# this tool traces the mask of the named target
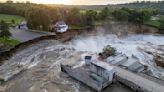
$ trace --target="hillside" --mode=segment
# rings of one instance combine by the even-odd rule
[[[144,2],[139,2],[129,3],[123,4],[111,5],[113,4],[105,5],[64,5],[62,6],[69,7],[77,7],[81,9],[91,10],[89,9],[93,10],[91,9],[97,10],[101,9],[105,7],[114,8],[120,8],[124,7],[137,9],[148,8],[159,9],[160,13],[164,14],[164,1],[154,2],[146,2],[142,1]]]
[[[126,4],[113,5],[109,5],[109,7],[115,8],[119,8],[123,7],[132,8],[139,9],[144,8],[148,8],[159,9],[160,12],[164,14],[164,1],[160,1],[158,2],[137,2]]]

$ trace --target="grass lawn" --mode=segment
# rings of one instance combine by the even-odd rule
[[[144,23],[146,25],[152,26],[158,28],[160,28],[161,23],[157,20],[150,20]]]
[[[3,44],[13,46],[13,47],[20,43],[19,41],[9,38],[5,37],[0,37],[0,44]]]
[[[15,24],[19,24],[20,22],[24,20],[24,18],[20,16],[13,15],[1,14],[0,15],[0,21],[3,20],[7,23],[12,24],[12,20],[16,21],[15,22]]]

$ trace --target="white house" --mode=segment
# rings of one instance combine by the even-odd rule
[[[55,23],[57,24],[54,25],[55,30],[58,32],[63,33],[61,32],[66,32],[68,28],[68,24],[67,26],[66,23],[63,21],[59,21]]]

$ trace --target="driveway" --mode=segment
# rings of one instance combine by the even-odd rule
[[[19,40],[20,42],[24,42],[30,40],[31,40],[38,37],[47,35],[51,35],[50,34],[45,32],[46,33],[42,32],[37,32],[26,30],[22,30],[14,28],[10,28],[10,32],[12,33],[12,38]]]

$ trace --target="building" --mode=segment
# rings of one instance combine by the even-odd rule
[[[138,58],[132,55],[128,60],[128,61],[125,62],[120,65],[124,67],[125,67],[129,70],[133,71],[134,72],[140,72],[144,70],[144,65],[143,65],[140,63]]]
[[[85,63],[86,65],[90,65],[92,57],[93,56],[85,56]]]
[[[118,66],[127,61],[128,59],[128,57],[124,54],[119,54],[115,56],[109,56],[106,60],[106,62],[110,63],[110,64]]]
[[[84,65],[82,66],[77,67],[66,65],[61,65],[61,71],[68,73],[70,76],[79,81],[83,83],[92,88],[98,92],[100,92],[105,88],[112,83],[114,74],[115,72],[114,66],[111,65],[105,62],[100,61],[96,60],[91,60],[92,57],[90,56],[86,56],[85,59],[86,61]]]
[[[66,23],[63,21],[58,21],[58,23],[57,21],[55,25],[53,25],[53,28],[58,32],[63,33],[61,32],[66,32],[68,28],[68,24],[67,26]]]
[[[27,21],[22,21],[21,23],[16,26],[16,28],[23,30],[28,30],[27,23]]]
[[[100,61],[94,60],[95,61],[91,62],[90,68],[91,72],[95,74],[94,76],[97,75],[101,77],[103,81],[102,82],[103,86],[105,86],[113,81],[113,76],[115,72],[114,66],[108,64],[108,63]]]

